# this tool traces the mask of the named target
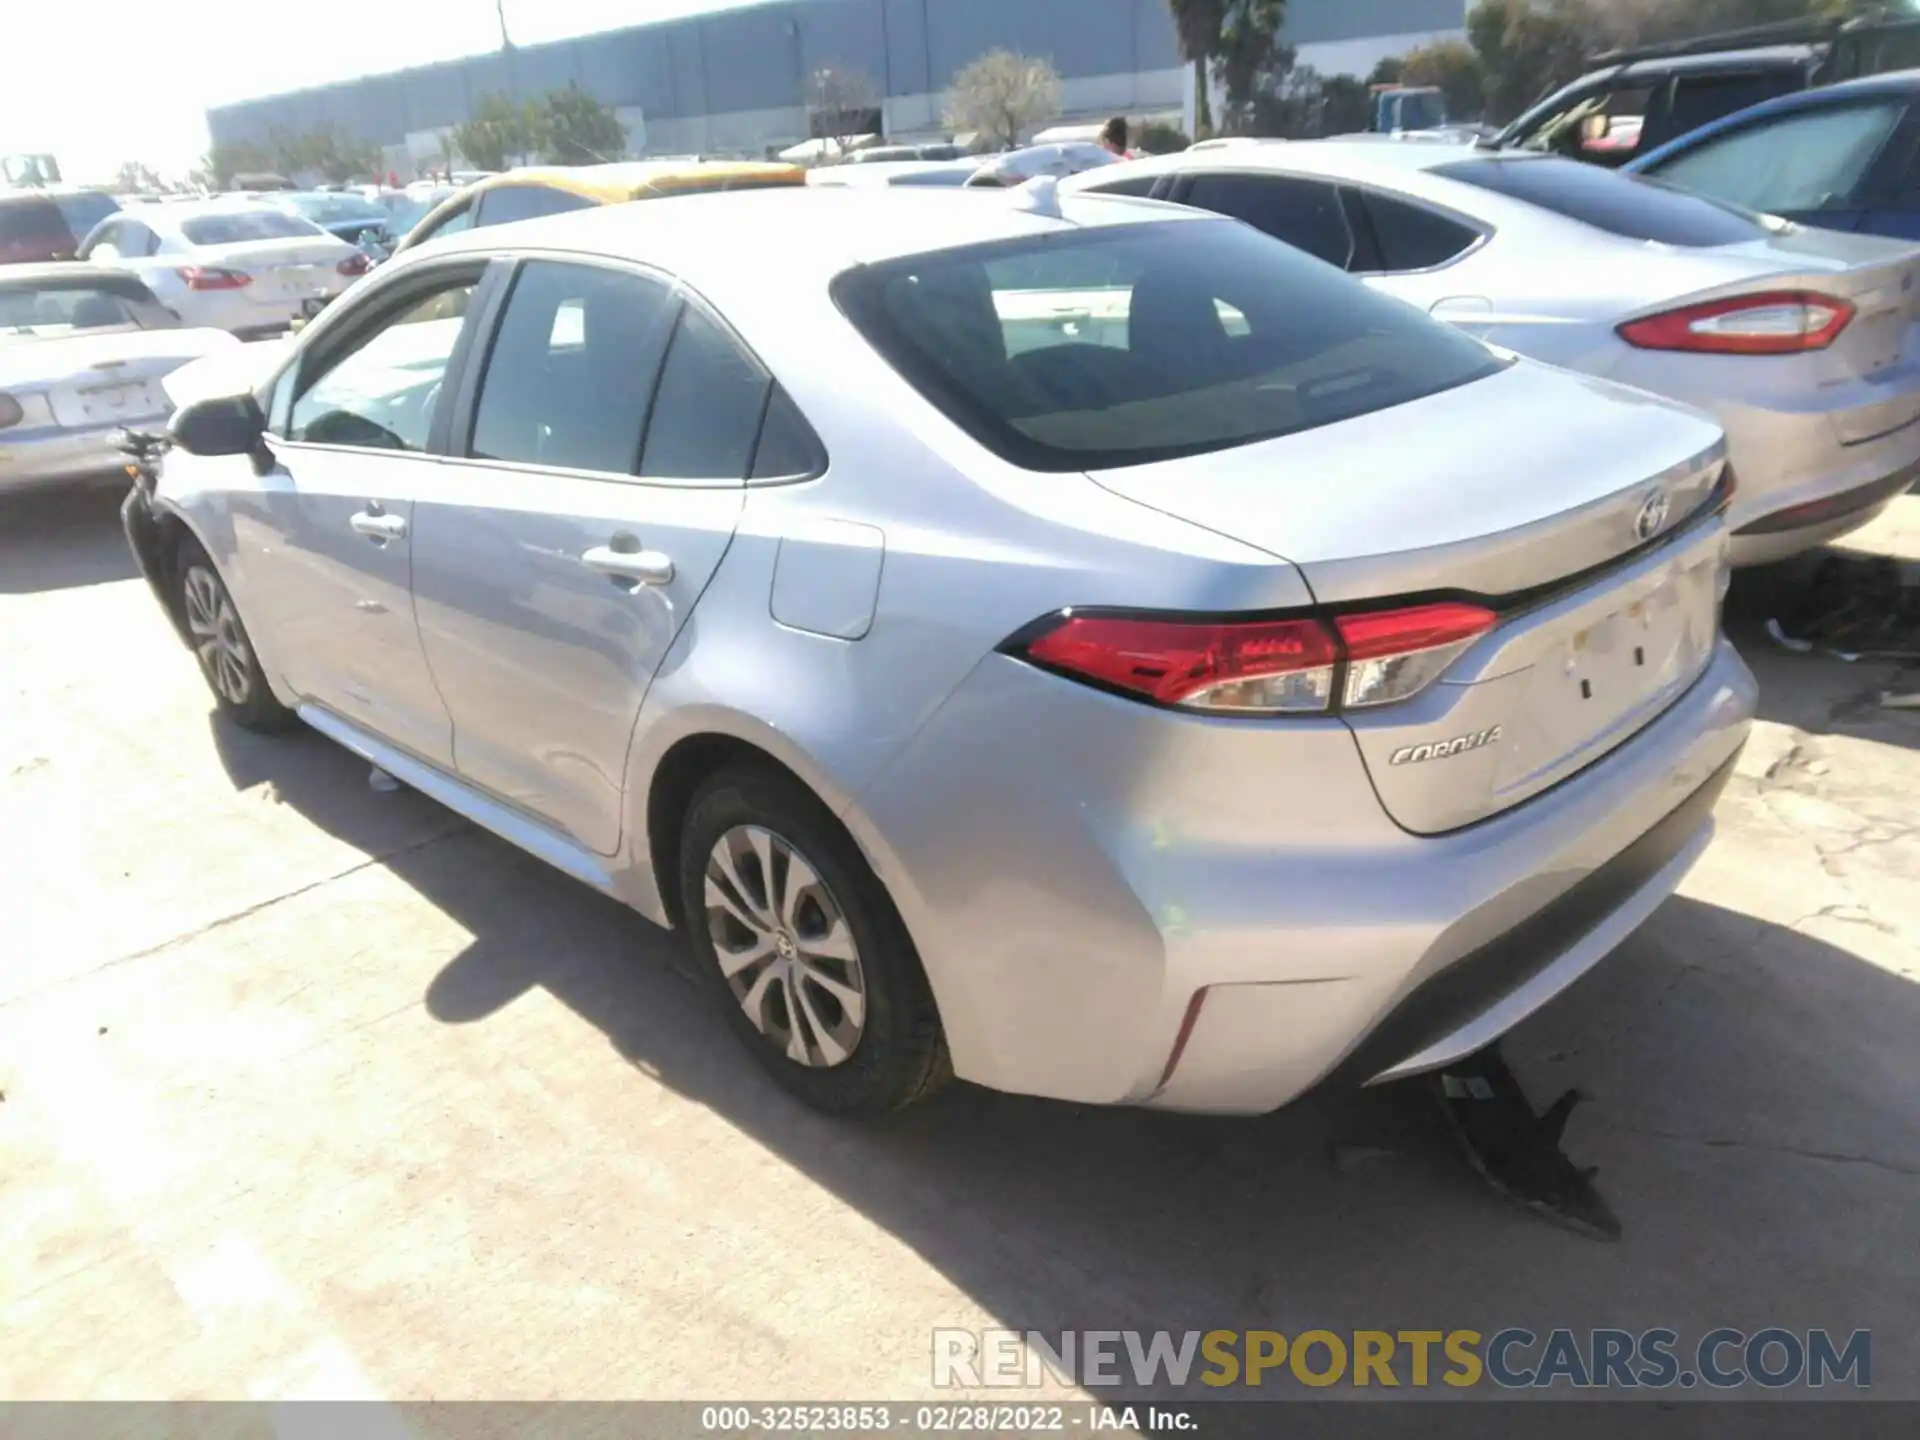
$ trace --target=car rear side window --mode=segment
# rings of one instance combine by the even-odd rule
[[[478,201],[478,225],[489,226],[542,217],[592,207],[593,201],[549,186],[533,185],[505,185],[486,191]]]
[[[468,453],[477,458],[630,476],[634,473],[655,381],[670,330],[672,294],[665,282],[635,273],[593,266],[535,261],[523,266],[506,305],[485,370]]]
[[[1196,175],[1179,197],[1181,203],[1241,219],[1269,235],[1343,269],[1353,258],[1355,243],[1337,189],[1332,183],[1278,175],[1220,173]]]
[[[1437,166],[1430,173],[1529,203],[1612,234],[1681,247],[1700,248],[1738,244],[1764,238],[1769,232],[1760,219],[1711,200],[1596,166],[1553,157],[1479,158]]]
[[[910,257],[848,270],[832,286],[839,306],[882,355],[928,399],[993,451],[1031,470],[1062,471],[1115,467],[1228,448],[1366,415],[1482,378],[1505,364],[1475,341],[1247,227],[1203,220],[1092,228]]]
[[[694,305],[684,307],[662,372],[647,430],[640,472],[645,478],[688,480],[744,480],[749,473],[771,382],[763,371],[720,326]]]
[[[1817,109],[1758,122],[1700,143],[1647,172],[1669,185],[1753,210],[1776,212],[1817,210],[1850,199],[1907,110],[1904,99],[1877,103]]]
[[[1415,203],[1400,200],[1374,191],[1355,191],[1374,235],[1382,269],[1391,273],[1435,268],[1456,258],[1480,239],[1479,231]]]
[[[827,467],[825,453],[816,435],[785,390],[775,385],[768,400],[750,475],[753,480],[789,479],[817,475]]]
[[[1083,193],[1089,193],[1150,198],[1153,190],[1161,177],[1158,173],[1142,174],[1086,186]]]

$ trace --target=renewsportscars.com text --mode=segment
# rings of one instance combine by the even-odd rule
[[[1848,1387],[1871,1386],[1871,1331],[1855,1330],[1841,1338],[1826,1330],[1716,1328],[1687,1343],[1672,1329],[1554,1329],[1541,1333],[1514,1326],[1487,1334],[1475,1330],[1237,1331],[1038,1331],[941,1329],[933,1332],[932,1383],[939,1388],[1023,1388],[1053,1383],[1084,1387],[1245,1387],[1466,1387],[1605,1389]]]

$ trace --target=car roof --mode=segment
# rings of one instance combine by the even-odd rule
[[[674,198],[673,203],[600,207],[499,226],[460,231],[420,246],[417,255],[552,249],[658,264],[698,287],[744,265],[777,273],[782,284],[822,284],[852,266],[972,244],[1076,230],[1085,226],[1160,220],[1210,220],[1218,217],[1126,197],[1068,196],[1069,213],[1029,208],[1030,191],[1015,188],[989,197],[960,188],[833,185],[703,193]]]
[[[1623,78],[1657,77],[1694,72],[1753,69],[1790,69],[1803,66],[1819,57],[1820,47],[1803,44],[1789,44],[1632,59],[1605,66],[1588,74],[1604,74],[1618,68]]]
[[[669,160],[616,162],[578,166],[528,166],[486,177],[465,188],[473,193],[514,185],[541,184],[609,204],[727,179],[792,180],[796,185],[804,182],[804,168],[778,162]]]
[[[1715,137],[1767,117],[1841,106],[1878,97],[1906,98],[1920,94],[1920,69],[1911,69],[1868,76],[1800,91],[1768,100],[1702,125],[1631,161],[1624,169],[1636,172]]]
[[[1208,146],[1094,169],[1061,181],[1064,190],[1111,183],[1132,174],[1156,174],[1193,168],[1261,169],[1344,178],[1359,181],[1372,177],[1389,185],[1402,176],[1469,159],[1526,162],[1542,157],[1527,153],[1514,155],[1477,148],[1465,141],[1410,141],[1382,135],[1366,135],[1333,139],[1301,141],[1248,139],[1228,145]]]

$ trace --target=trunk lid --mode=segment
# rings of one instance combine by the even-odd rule
[[[69,336],[34,339],[0,347],[0,392],[45,394],[56,423],[67,428],[87,428],[164,414],[173,408],[161,382],[174,371],[204,356],[238,347],[239,342],[221,330],[179,328],[158,330],[93,330]]]
[[[1355,420],[1237,449],[1095,474],[1096,483],[1156,509],[1260,547],[1295,564],[1321,605],[1342,609],[1414,602],[1449,593],[1481,598],[1501,613],[1501,622],[1459,657],[1439,682],[1407,701],[1345,714],[1383,805],[1404,828],[1427,835],[1471,824],[1527,799],[1596,760],[1667,708],[1705,668],[1715,643],[1725,526],[1700,519],[1724,472],[1724,438],[1714,422],[1675,403],[1523,361],[1483,380]]]
[[[295,239],[272,239],[197,247],[193,257],[196,264],[238,270],[253,277],[245,293],[261,301],[291,301],[340,291],[349,281],[337,269],[340,262],[355,253],[355,247],[330,235],[321,234]]]

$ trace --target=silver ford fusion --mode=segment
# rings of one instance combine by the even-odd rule
[[[1866,524],[1920,477],[1920,254],[1910,242],[1806,228],[1554,155],[1480,153],[1452,145],[1408,144],[1378,138],[1304,143],[1244,142],[1119,166],[1069,180],[1066,186],[1153,196],[1234,215],[1470,332],[1533,357],[1702,407],[1724,425],[1740,485],[1732,510],[1734,562],[1744,566],[1782,559]]]
[[[1329,1076],[1365,1081],[1428,1070],[1484,1046],[1595,964],[1655,908],[1699,854],[1754,706],[1753,680],[1718,632],[1730,482],[1718,427],[1690,409],[1498,353],[1236,222],[1130,199],[1060,198],[1047,180],[1001,197],[842,188],[727,194],[589,211],[450,237],[386,265],[301,335],[257,394],[204,397],[179,412],[161,481],[130,494],[124,517],[144,570],[231,721],[261,730],[303,721],[419,790],[685,936],[727,1022],[781,1084],[824,1110],[870,1115],[911,1101],[949,1074],[1013,1092],[1200,1111],[1266,1112]]]

